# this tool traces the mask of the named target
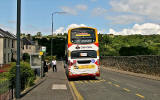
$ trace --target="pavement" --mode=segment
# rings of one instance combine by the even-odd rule
[[[30,91],[19,100],[73,100],[73,98],[71,90],[72,90],[69,85],[68,83],[68,79],[67,79],[63,65],[63,62],[61,61],[57,61],[57,72],[53,72],[52,69],[52,67],[49,71],[45,79],[46,80],[44,80],[40,83],[33,89]]]

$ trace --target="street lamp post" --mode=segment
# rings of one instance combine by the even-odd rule
[[[56,14],[65,14],[67,12],[53,12],[52,15],[52,35],[53,37],[53,16]],[[52,59],[53,54],[53,38],[52,36],[51,39],[51,61],[53,58]]]
[[[16,71],[16,88],[15,93],[16,91],[15,95],[16,93],[16,98],[20,98],[21,87],[20,76],[20,31],[21,33],[20,28],[21,24],[20,26],[21,22],[21,0],[17,0],[17,56]]]

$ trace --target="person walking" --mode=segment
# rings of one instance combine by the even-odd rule
[[[44,59],[43,64],[43,71],[45,74],[46,70],[46,61]]]
[[[43,68],[44,70],[43,71],[44,75],[43,73],[44,76],[49,76],[47,75],[48,71],[48,67],[47,62],[48,61],[44,60]]]
[[[52,60],[52,63],[53,73],[54,71],[57,72],[56,61],[55,59]]]
[[[46,59],[46,65],[45,69],[47,70],[44,71],[48,73],[48,61]]]

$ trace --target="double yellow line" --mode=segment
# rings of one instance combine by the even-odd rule
[[[78,91],[74,83],[75,82],[69,82],[72,87],[73,90],[76,96],[77,100],[84,100],[84,99]]]

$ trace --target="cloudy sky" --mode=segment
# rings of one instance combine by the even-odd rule
[[[51,13],[54,12],[66,12],[66,14],[54,14],[54,33],[58,33],[65,32],[70,28],[73,27],[84,26],[88,26],[93,27],[98,29],[100,33],[109,34],[123,35],[138,34],[142,34],[146,35],[153,34],[160,34],[160,14],[159,12],[160,8],[159,3],[160,5],[160,0],[146,0],[22,0],[22,9],[21,30],[23,33],[27,33],[36,34],[37,32],[41,32],[45,35],[47,35],[51,34]],[[16,34],[16,0],[1,0],[0,5],[0,28],[13,33]]]

